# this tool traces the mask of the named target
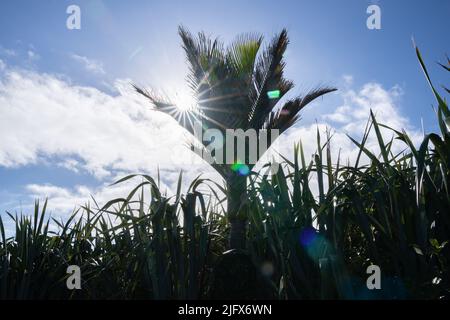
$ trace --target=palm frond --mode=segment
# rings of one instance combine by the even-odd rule
[[[256,65],[253,82],[255,82],[251,89],[250,96],[252,103],[251,110],[249,114],[249,120],[253,127],[261,127],[269,113],[272,111],[276,104],[293,86],[292,82],[285,79],[283,74],[285,65],[283,57],[289,42],[286,29],[283,29],[281,33],[273,39],[271,43],[263,52],[260,56]],[[267,94],[270,90],[279,90],[280,94],[278,99],[270,99]]]
[[[293,125],[299,118],[299,111],[301,110],[308,104],[319,97],[331,92],[335,91],[338,89],[329,87],[320,87],[310,91],[303,97],[298,97],[287,102],[285,104],[278,112],[272,111],[266,120],[264,127],[268,129],[280,129],[280,134],[285,131]]]
[[[132,84],[136,92],[148,99],[155,108],[156,111],[162,112],[170,116],[174,119],[191,134],[194,134],[195,123],[201,121],[193,113],[184,115],[180,113],[175,104],[171,102],[168,98],[149,91],[136,85],[137,84]]]
[[[248,33],[246,34],[239,35],[227,49],[227,60],[228,64],[234,72],[236,77],[240,79],[245,80],[249,85],[252,78],[253,73],[258,52],[259,52],[262,43],[263,37],[258,34]]]

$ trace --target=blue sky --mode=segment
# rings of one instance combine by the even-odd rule
[[[318,1],[137,1],[73,1],[49,0],[42,1],[2,0],[0,6],[0,135],[0,210],[27,210],[35,197],[54,197],[54,212],[68,210],[91,193],[102,198],[114,193],[105,187],[117,177],[130,171],[153,172],[157,166],[163,167],[172,151],[171,143],[179,142],[182,135],[168,119],[148,111],[145,104],[127,91],[129,81],[157,88],[185,92],[184,79],[187,71],[177,32],[178,25],[182,24],[194,32],[203,30],[228,42],[242,32],[259,32],[269,39],[284,27],[288,29],[291,42],[286,56],[288,77],[296,83],[295,94],[319,84],[337,85],[339,92],[328,96],[302,113],[303,121],[284,142],[286,150],[302,134],[307,136],[315,122],[330,126],[339,134],[357,133],[369,107],[377,109],[385,122],[406,127],[414,134],[419,135],[422,121],[426,131],[436,130],[435,117],[431,108],[434,101],[419,68],[412,45],[412,36],[421,49],[435,82],[443,85],[448,81],[435,62],[444,60],[449,51],[448,39],[450,4],[449,0],[411,1],[322,0]],[[81,8],[81,30],[67,30],[66,25],[66,8],[73,3]],[[370,30],[366,27],[367,7],[376,3],[381,9],[381,30]],[[176,180],[176,172],[181,166],[167,166],[167,188]],[[202,166],[184,168],[193,174],[207,170]],[[351,157],[351,146],[343,139],[341,144]],[[160,148],[162,141],[166,147]]]

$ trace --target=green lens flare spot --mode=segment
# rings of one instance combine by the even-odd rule
[[[250,171],[249,167],[242,163],[238,162],[231,165],[231,169],[235,172],[242,176],[246,176],[249,175]]]
[[[273,91],[268,91],[267,94],[268,98],[271,99],[278,99],[280,96],[280,90],[271,90]]]

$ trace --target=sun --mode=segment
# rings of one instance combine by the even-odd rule
[[[181,112],[185,112],[194,110],[197,108],[198,102],[196,98],[191,94],[191,93],[183,91],[182,92],[178,92],[175,94],[174,101],[176,108]]]

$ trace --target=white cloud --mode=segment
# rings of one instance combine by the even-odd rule
[[[48,207],[53,217],[66,217],[82,206],[88,204],[94,210],[96,209],[92,197],[99,206],[103,207],[107,202],[113,199],[127,197],[131,190],[139,183],[145,181],[143,178],[137,177],[122,183],[113,185],[114,182],[125,176],[125,172],[118,172],[115,176],[95,187],[90,187],[83,185],[78,185],[71,187],[63,187],[50,184],[29,184],[25,186],[27,194],[20,205],[20,209],[23,213],[28,214],[33,211],[33,201],[38,200],[42,203],[48,198]],[[161,173],[161,179],[159,183],[159,188],[162,194],[170,197],[175,194],[178,180],[180,172],[173,170],[163,170]],[[189,172],[183,171],[182,192],[186,193],[190,184],[200,173],[202,173],[204,178],[209,178],[218,181],[216,174],[209,170],[203,172],[195,170]],[[144,194],[146,203],[150,202],[150,188],[147,186]],[[17,208],[19,205],[11,201],[10,206]],[[209,189],[204,186],[202,190],[209,194]],[[136,193],[133,200],[138,200],[140,194]],[[153,172],[152,174],[157,184],[156,172]]]
[[[105,74],[104,68],[102,63],[98,61],[82,56],[75,54],[71,54],[71,58],[81,64],[82,64],[85,69],[90,72],[97,74]]]
[[[333,113],[325,115],[315,124],[302,124],[289,130],[279,139],[277,150],[288,158],[293,160],[293,145],[301,139],[305,152],[305,156],[310,157],[316,152],[317,148],[316,138],[318,129],[321,135],[322,145],[326,140],[326,131],[329,130],[332,136],[331,146],[333,160],[335,164],[340,151],[341,161],[353,163],[359,152],[358,147],[348,138],[347,134],[360,142],[372,109],[375,115],[377,122],[391,127],[398,130],[404,129],[410,136],[413,143],[418,144],[422,137],[421,132],[411,124],[409,120],[401,114],[399,106],[403,92],[400,87],[395,86],[388,90],[383,88],[380,83],[367,83],[359,90],[350,89],[341,93],[344,103],[336,108]],[[379,154],[379,145],[373,129],[368,138],[365,146],[375,154]],[[406,146],[402,141],[393,140],[392,153],[401,152]],[[380,128],[384,139],[384,144],[388,143],[393,136],[393,132],[385,128]],[[361,163],[368,163],[368,158],[363,155]]]
[[[80,205],[86,204],[90,199],[91,195],[105,204],[107,200],[125,196],[128,190],[121,186],[106,188],[106,186],[102,185],[96,188],[92,189],[82,185],[78,185],[71,188],[67,188],[48,184],[28,184],[25,189],[28,193],[28,197],[30,198],[30,202],[34,199],[38,199],[42,201],[45,199],[49,199],[50,208],[57,213],[57,215],[70,213]]]
[[[77,159],[77,161],[64,162],[60,165],[77,169],[84,169],[99,178],[105,178],[114,171],[154,171],[157,167],[173,169],[173,164],[167,160],[181,158],[183,154],[176,154],[175,150],[185,150],[185,132],[168,116],[150,109],[149,104],[133,93],[127,81],[116,81],[116,87],[119,92],[115,97],[91,87],[75,86],[54,76],[21,70],[8,70],[0,80],[0,104],[1,108],[0,127],[0,165],[7,167],[15,167],[29,164],[38,163],[44,159],[54,157],[63,157],[67,159]],[[203,170],[200,164],[197,170]]]
[[[6,65],[2,59],[0,59],[0,71],[3,71],[6,67]]]
[[[323,116],[323,119],[344,124],[344,128],[350,133],[361,133],[360,129],[364,127],[371,110],[374,112],[378,121],[382,123],[398,129],[403,128],[407,129],[411,127],[408,119],[401,115],[398,105],[399,100],[403,93],[400,87],[395,86],[388,90],[384,89],[381,84],[375,83],[367,83],[358,91],[350,89],[342,93],[344,104],[336,108],[335,112]]]
[[[184,187],[202,172],[219,182],[218,175],[204,163],[188,164],[174,160],[185,160],[190,153],[185,147],[186,135],[170,117],[151,110],[147,102],[131,91],[128,80],[119,80],[114,84],[118,95],[109,95],[95,88],[72,85],[69,80],[46,74],[41,74],[31,71],[8,68],[0,77],[0,166],[17,167],[47,161],[56,161],[55,165],[77,172],[86,170],[99,179],[99,186],[93,189],[83,186],[67,187],[31,184],[26,187],[31,197],[44,198],[48,195],[52,209],[66,212],[89,200],[91,193],[101,203],[114,197],[126,195],[129,190],[127,185],[108,187],[110,183],[131,172],[148,173],[155,177],[157,168],[161,169],[162,184],[169,194],[175,191],[180,169],[185,171]],[[333,134],[332,153],[335,161],[340,149],[342,161],[355,159],[359,149],[347,138],[346,133],[360,140],[371,109],[375,112],[378,121],[398,129],[404,128],[413,135],[413,141],[420,139],[420,134],[401,113],[398,106],[402,93],[398,86],[387,90],[377,83],[367,83],[359,90],[349,89],[341,93],[344,103],[335,109],[333,113],[323,116],[317,124],[301,123],[279,138],[278,151],[292,159],[294,143],[302,139],[306,156],[310,157],[316,150],[316,131],[318,127],[325,142],[325,128],[330,128]],[[377,147],[376,139],[372,134],[367,142],[367,147],[376,151]],[[401,150],[402,146],[397,144],[393,150]],[[384,129],[387,138],[393,134]]]
[[[347,105],[344,105],[337,108],[334,113],[325,115],[322,117],[325,119],[330,120],[334,122],[341,123],[348,123],[350,120],[350,115],[351,107]]]
[[[76,173],[78,173],[80,172],[79,167],[82,167],[82,164],[78,161],[74,159],[70,159],[69,157],[69,159],[65,159],[63,160],[59,163],[57,163],[57,166],[60,167],[67,169]]]

